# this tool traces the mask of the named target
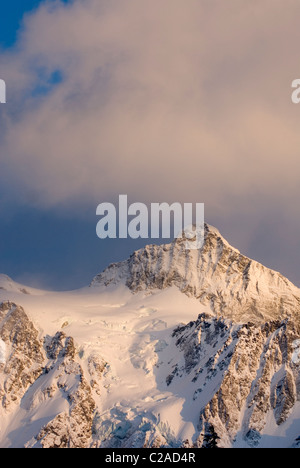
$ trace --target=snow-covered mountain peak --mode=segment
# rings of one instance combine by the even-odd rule
[[[1,285],[7,282],[12,282],[13,280],[8,276],[4,274],[0,274],[0,285]]]
[[[33,294],[36,290],[32,288],[28,287],[26,287],[23,285],[16,282],[8,276],[4,274],[0,274],[0,290],[21,293],[27,295]]]
[[[144,248],[134,252],[128,260],[111,265],[102,273],[94,279],[91,286],[115,284],[124,283],[132,292],[161,290],[175,285],[183,293],[196,298],[205,306],[209,306],[215,316],[224,316],[238,322],[248,320],[263,322],[267,320],[279,319],[300,314],[300,290],[279,273],[269,269],[243,255],[228,243],[216,228],[205,223],[205,238],[202,248],[198,250],[185,250],[185,239],[178,239],[170,244],[160,245],[148,245]]]
[[[0,276],[0,447],[69,448],[145,448],[212,447],[217,443],[219,447],[299,447],[300,393],[300,291],[283,276],[246,257],[228,243],[215,228],[206,225],[204,246],[198,250],[186,250],[184,238],[165,245],[150,245],[136,252],[126,261],[112,265],[94,280],[93,287],[71,292],[58,293],[36,290],[22,286],[4,275]]]
[[[201,227],[197,229],[195,225],[187,226],[183,232],[181,237],[174,240],[173,243],[180,246],[184,245],[185,250],[187,250],[185,242],[190,239],[192,240],[196,240],[196,232],[199,236],[204,234],[204,240],[203,244],[199,250],[201,250],[207,242],[216,243],[220,243],[225,245],[235,251],[241,253],[237,249],[230,245],[227,240],[223,237],[218,229],[211,225],[204,223],[204,231]]]

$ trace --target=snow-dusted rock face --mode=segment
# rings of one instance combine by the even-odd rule
[[[238,322],[253,321],[262,323],[268,320],[281,319],[293,316],[299,319],[300,315],[300,290],[280,274],[265,267],[259,263],[246,257],[230,245],[220,234],[218,230],[206,224],[205,229],[205,241],[201,250],[186,250],[184,241],[180,239],[168,245],[152,245],[135,252],[127,261],[112,265],[94,279],[92,286],[124,283],[133,291],[165,289],[171,286],[176,286],[184,293],[199,300],[204,305],[209,305],[214,315],[218,317],[224,316]]]
[[[18,412],[19,408],[34,414],[54,403],[54,412],[58,413],[52,420],[51,411],[46,417],[47,411],[42,415],[50,421],[45,425],[41,422],[36,425],[36,435],[25,443],[25,447],[52,448],[85,448],[91,443],[92,427],[95,405],[92,395],[90,383],[85,378],[82,368],[75,358],[76,352],[73,339],[60,331],[53,337],[47,336],[40,340],[38,336],[38,332],[22,308],[12,303],[8,302],[0,305],[0,332],[1,342],[5,344],[5,355],[0,370],[0,398],[3,413],[2,417],[13,412]],[[98,369],[98,380],[100,384],[100,369]]]
[[[79,363],[74,360],[76,352],[72,337],[66,337],[65,333],[59,332],[52,339],[47,337],[45,345],[49,361],[44,369],[44,375],[40,379],[39,388],[35,396],[35,401],[38,397],[53,399],[61,398],[61,393],[67,401],[66,409],[58,414],[44,426],[34,438],[26,444],[27,448],[85,448],[89,446],[91,442],[93,417],[95,408],[95,404],[92,394],[91,388],[88,382],[85,378],[83,370]]]
[[[0,304],[0,338],[2,343],[2,357],[0,365],[0,401],[2,401],[2,406],[6,409],[15,404],[19,404],[20,400],[29,386],[41,375],[44,356],[42,344],[38,338],[38,332],[28,318],[23,309],[9,302]]]
[[[235,325],[223,319],[211,319],[202,314],[198,320],[175,330],[176,345],[184,355],[184,365],[176,366],[172,374],[166,378],[171,389],[175,380],[185,374],[189,375],[192,383],[197,386],[194,392],[193,400],[199,401],[200,416],[199,421],[199,436],[195,445],[199,447],[205,446],[205,441],[213,431],[218,437],[218,447],[230,447],[239,438],[250,446],[257,447],[270,417],[278,427],[287,421],[300,397],[300,366],[293,361],[294,339],[300,335],[300,324],[289,320],[278,322],[271,322],[258,326],[252,323],[241,325]]]

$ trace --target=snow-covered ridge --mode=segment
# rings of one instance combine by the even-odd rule
[[[133,254],[127,261],[112,265],[94,280],[93,287],[62,293],[35,290],[18,284],[4,275],[0,276],[0,447],[69,448],[212,447],[216,442],[223,447],[298,447],[300,438],[300,347],[299,290],[283,276],[246,257],[229,245],[216,229],[205,225],[205,244],[200,251],[185,251],[184,238],[165,246],[148,246]]]
[[[224,316],[240,322],[251,320],[262,322],[268,320],[300,315],[300,290],[279,273],[265,267],[261,264],[243,255],[223,238],[217,229],[206,224],[204,246],[199,250],[185,250],[185,240],[179,239],[170,244],[164,245],[150,245],[136,252],[126,261],[111,265],[102,273],[94,279],[91,286],[115,284],[124,283],[134,292],[149,290],[160,290],[173,286],[178,287],[183,293],[196,298],[204,305],[209,306],[215,316]]]
[[[23,285],[16,282],[8,276],[4,274],[0,274],[0,290],[3,291],[7,291],[25,294],[25,295],[36,294],[41,293],[41,292],[33,288],[27,287]]]

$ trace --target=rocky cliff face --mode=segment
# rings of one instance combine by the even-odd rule
[[[168,245],[157,246],[157,245],[148,246],[134,253],[127,261],[112,265],[94,279],[92,286],[124,283],[133,291],[164,289],[173,286],[177,287],[184,293],[199,300],[201,304],[209,306],[213,314],[218,317],[224,316],[240,322],[254,321],[262,323],[267,320],[281,319],[293,316],[300,320],[300,290],[279,273],[271,270],[258,263],[244,256],[224,239],[216,229],[206,224],[204,246],[199,250],[185,250],[185,241],[180,239]]]
[[[76,360],[76,351],[73,338],[67,336],[61,332],[52,337],[48,336],[39,338],[39,333],[22,308],[12,303],[8,302],[0,305],[0,337],[5,346],[5,361],[0,368],[0,395],[3,414],[9,414],[20,407],[29,412],[33,413],[50,402],[56,402],[57,406],[64,408],[52,420],[49,414],[49,422],[41,426],[36,435],[24,445],[27,447],[58,448],[85,448],[91,443],[93,418],[95,405],[92,395],[94,372],[88,373],[88,379],[86,379],[82,368]],[[101,370],[98,366],[97,358],[90,357],[89,361],[98,373],[98,385],[101,380]]]
[[[38,332],[28,318],[23,309],[9,302],[0,304],[0,338],[4,346],[3,357],[3,361],[0,365],[0,398],[5,409],[9,409],[13,405],[18,404],[28,387],[35,382],[38,377],[42,374],[43,370],[44,354],[42,344],[38,338]]]
[[[184,366],[178,367],[166,380],[171,387],[174,380],[184,373],[189,374],[192,383],[198,384],[193,399],[199,401],[200,412],[199,423],[199,435],[196,446],[203,447],[207,438],[213,431],[218,437],[218,447],[229,447],[235,442],[238,436],[254,447],[258,445],[262,434],[270,416],[279,427],[287,420],[300,396],[300,367],[294,348],[299,345],[300,324],[287,319],[281,322],[270,322],[259,326],[252,323],[237,325],[223,319],[211,319],[202,314],[198,320],[174,331],[176,344],[184,355]]]

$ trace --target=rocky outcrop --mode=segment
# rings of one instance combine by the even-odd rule
[[[185,372],[191,375],[193,382],[200,385],[194,394],[194,399],[199,401],[200,407],[199,429],[200,435],[197,441],[197,446],[202,447],[213,432],[217,435],[217,446],[231,447],[239,433],[250,446],[258,445],[269,415],[272,412],[278,426],[287,420],[299,396],[300,390],[299,382],[300,366],[293,359],[294,342],[300,337],[300,325],[288,320],[280,322],[270,322],[259,326],[252,323],[241,325],[235,325],[223,319],[217,320],[201,315],[196,322],[192,322],[187,326],[178,328],[174,333],[177,345],[183,353],[185,365],[181,368],[177,368],[172,378],[168,377],[167,382],[170,386],[174,378]],[[216,389],[213,395],[206,391],[207,386]]]
[[[36,440],[28,444],[27,447],[59,448],[85,448],[89,447],[91,443],[93,416],[95,408],[95,403],[92,397],[91,389],[84,377],[82,369],[77,363],[70,361],[60,365],[55,369],[57,384],[57,388],[53,389],[55,393],[58,391],[63,392],[68,404],[67,410],[59,414],[40,430],[39,434],[36,436]],[[56,395],[52,394],[52,398]]]
[[[24,394],[31,384],[33,384],[43,371],[43,365],[45,358],[42,341],[38,337],[38,332],[22,308],[10,302],[5,302],[0,305],[0,338],[5,345],[5,355],[2,363],[0,366],[0,398],[3,408],[8,409],[13,405],[17,405]]]
[[[5,362],[0,365],[0,394],[2,411],[9,413],[17,409],[21,403],[24,410],[31,411],[38,411],[41,406],[46,405],[50,401],[57,401],[58,407],[64,406],[64,411],[60,412],[43,426],[35,437],[26,443],[26,447],[61,448],[85,448],[91,444],[95,403],[92,393],[92,389],[96,384],[89,374],[87,381],[81,366],[76,359],[77,355],[73,338],[66,336],[63,332],[59,332],[53,337],[47,336],[39,340],[39,333],[26,314],[23,308],[12,303],[8,302],[0,304],[0,339],[5,345]],[[101,358],[94,356],[89,359],[93,377],[101,378]],[[97,394],[100,394],[100,382],[97,381]]]
[[[300,319],[300,290],[279,273],[271,270],[243,255],[229,244],[221,235],[218,230],[205,224],[205,240],[203,246],[200,250],[185,250],[185,240],[179,239],[168,245],[150,245],[134,253],[127,261],[112,265],[94,279],[92,286],[115,284],[122,282],[128,286],[134,293],[143,290],[164,289],[173,286],[178,287],[181,292],[198,299],[202,304],[210,307],[214,315],[218,317],[225,316],[237,322],[253,321],[257,323],[291,317],[291,315]]]
[[[27,446],[33,447],[54,448],[87,448],[91,442],[93,417],[95,408],[95,404],[92,394],[91,388],[84,376],[82,367],[74,360],[76,352],[73,339],[66,336],[63,332],[58,332],[53,338],[47,337],[45,341],[45,347],[49,361],[44,371],[46,376],[45,380],[48,386],[50,380],[53,386],[47,388],[48,395],[53,399],[57,393],[62,394],[67,403],[67,407],[65,411],[59,414],[40,430],[39,434],[36,437],[36,442],[32,441]],[[40,390],[44,393],[44,386],[41,381]]]
[[[95,354],[92,355],[88,357],[88,371],[90,378],[90,384],[91,388],[95,391],[97,395],[101,396],[101,382],[103,374],[106,369],[108,365],[108,363],[99,356]]]

